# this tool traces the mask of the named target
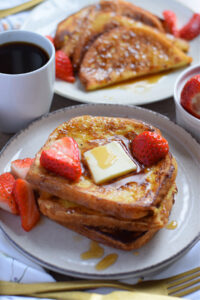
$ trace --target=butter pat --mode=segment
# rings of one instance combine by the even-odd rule
[[[126,174],[132,171],[136,170],[137,166],[136,165],[120,144],[119,142],[115,141],[102,146],[96,147],[84,153],[84,156],[86,160],[91,173],[94,180],[97,184],[103,183],[115,178]]]

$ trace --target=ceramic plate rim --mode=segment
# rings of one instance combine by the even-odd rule
[[[191,240],[189,244],[182,249],[171,257],[167,258],[159,263],[151,265],[145,268],[127,272],[119,273],[104,274],[92,273],[86,273],[81,272],[73,271],[73,269],[69,269],[57,267],[46,262],[38,258],[25,250],[15,241],[10,237],[8,233],[4,229],[3,224],[0,220],[0,227],[4,233],[7,239],[21,252],[32,260],[49,269],[63,274],[70,275],[75,277],[88,278],[113,278],[111,279],[127,278],[135,276],[139,276],[141,274],[146,274],[151,273],[160,269],[168,265],[180,257],[188,251],[192,247],[193,247],[200,237],[200,229],[196,236]],[[30,130],[32,126],[36,126],[38,122],[38,124],[45,119],[45,123],[48,122],[48,118],[58,115],[64,112],[79,109],[80,107],[101,106],[124,107],[124,105],[100,104],[82,104],[63,108],[60,109],[47,114],[38,119],[33,122],[27,127],[19,132],[10,139],[3,148],[0,153],[0,160],[6,150],[16,139],[24,134]],[[187,135],[191,141],[199,146],[199,144],[193,139],[189,133],[188,133],[182,128],[171,121],[166,117],[158,113],[144,108],[131,106],[128,105],[125,107],[133,109],[132,114],[134,114],[134,111],[140,110],[159,118],[164,119],[169,123],[171,123],[179,128],[183,133]]]

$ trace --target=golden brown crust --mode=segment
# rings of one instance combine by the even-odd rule
[[[162,24],[158,18],[149,12],[136,6],[131,3],[118,0],[120,1],[100,1],[100,4],[92,5],[85,7],[79,11],[71,15],[58,24],[57,27],[54,41],[55,43],[56,49],[62,49],[70,57],[73,53],[73,52],[77,45],[79,49],[79,40],[84,32],[90,24],[96,17],[99,12],[110,12],[114,15],[117,14],[129,17],[131,19],[137,20],[155,28],[163,32],[164,30]]]
[[[67,227],[68,224],[76,224],[77,227],[84,226],[94,226],[94,225],[100,229],[102,228],[135,231],[146,231],[155,229],[159,229],[163,227],[167,224],[169,215],[174,201],[174,195],[176,192],[176,186],[177,185],[173,184],[169,191],[167,195],[163,200],[157,210],[153,215],[147,216],[138,220],[117,219],[113,217],[108,215],[104,215],[98,212],[73,203],[53,196],[49,194],[41,192],[41,194],[38,200],[39,209],[44,215],[57,222],[60,222]]]
[[[70,57],[73,53],[74,50],[77,45],[83,24],[91,12],[96,9],[96,5],[90,5],[71,15],[62,21],[57,25],[56,32],[54,40],[54,42],[56,49],[62,49],[65,53],[67,55]]]
[[[107,215],[108,210],[109,214],[117,218],[134,219],[138,219],[156,211],[158,205],[167,194],[176,177],[177,167],[175,160],[170,153],[162,160],[152,167],[137,174],[130,174],[130,180],[125,184],[120,185],[122,178],[116,180],[106,185],[96,185],[91,178],[86,166],[84,167],[84,171],[79,181],[73,182],[49,172],[40,166],[40,155],[42,150],[56,140],[64,136],[71,136],[77,141],[82,157],[84,152],[100,144],[105,144],[112,140],[125,141],[129,148],[131,141],[135,135],[146,130],[153,130],[160,132],[158,129],[137,120],[129,119],[106,117],[81,116],[72,119],[55,129],[42,149],[36,156],[35,162],[31,167],[27,177],[27,180],[38,188],[56,196],[79,204]]]
[[[102,0],[100,1],[101,9],[104,11],[109,11],[114,12],[119,15],[125,16],[133,20],[141,22],[147,25],[155,28],[162,32],[164,32],[164,28],[161,21],[160,22],[159,18],[148,11],[131,3],[127,1],[119,0],[109,1],[111,0]]]
[[[128,11],[126,5],[128,4],[123,1],[124,5],[120,4],[121,2],[117,1],[107,6],[100,10],[96,10],[92,17],[88,18],[87,22],[85,22],[82,28],[82,32],[79,37],[78,46],[79,47],[75,47],[73,55],[72,54],[73,65],[76,70],[78,70],[80,64],[85,54],[94,40],[100,35],[116,27],[122,26],[126,26],[128,24],[132,24],[139,20],[143,23],[153,27],[157,29],[162,32],[160,26],[156,26],[157,24],[156,22],[151,22],[152,21],[149,15],[151,16],[150,12],[146,19],[147,12],[143,13],[139,15],[137,10],[141,10],[130,3],[127,5],[132,7]],[[157,22],[157,18],[153,16],[153,21],[155,18]],[[117,6],[122,6],[123,8],[121,9]],[[103,1],[109,3],[111,1]],[[142,13],[144,11],[141,8]],[[159,20],[158,24],[160,24]]]
[[[155,73],[184,66],[190,63],[193,60],[185,54],[170,42],[163,34],[151,29],[150,27],[136,23],[130,24],[130,23],[125,26],[118,27],[108,31],[99,36],[90,47],[83,58],[80,68],[79,77],[86,90],[92,90],[106,86],[132,78]]]
[[[133,26],[136,21],[125,16],[117,14],[115,15],[111,12],[100,11],[96,13],[96,17],[92,20],[86,24],[85,23],[84,29],[79,38],[78,47],[75,47],[72,57],[73,65],[75,70],[78,70],[84,56],[87,51],[94,41],[102,34],[114,28],[121,26]],[[174,45],[184,52],[188,52],[189,48],[189,44],[185,40],[176,38],[174,36],[167,34],[163,34],[163,38],[167,40]],[[139,25],[142,26],[142,24]]]

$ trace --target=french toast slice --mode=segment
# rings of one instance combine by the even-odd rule
[[[121,0],[100,0],[100,2],[101,10],[114,12],[119,15],[125,16],[136,21],[138,21],[154,28],[155,28],[161,32],[165,32],[163,25],[160,19],[149,11],[135,5],[134,4],[127,1]]]
[[[73,66],[75,70],[78,70],[80,64],[85,54],[91,45],[98,36],[116,27],[123,26],[131,26],[135,21],[125,16],[120,15],[116,14],[114,16],[112,12],[105,12],[99,11],[101,12],[96,13],[96,17],[87,24],[87,30],[83,30],[83,31],[79,38],[78,47],[75,47],[74,52],[72,56]],[[176,38],[171,35],[163,33],[163,37],[171,42],[182,51],[187,52],[189,48],[189,44],[185,41],[179,38]],[[138,26],[142,26],[142,24],[138,24]]]
[[[86,90],[93,90],[132,78],[177,68],[185,66],[191,63],[192,59],[171,43],[168,39],[164,38],[163,34],[151,29],[149,26],[142,25],[137,23],[127,25],[115,28],[99,36],[90,47],[86,53],[81,63],[80,68],[79,77]]]
[[[145,231],[159,229],[163,228],[168,222],[168,218],[174,201],[174,196],[177,190],[175,182],[171,187],[154,214],[147,216],[137,220],[129,220],[120,218],[116,218],[96,211],[63,199],[61,199],[45,192],[40,192],[40,195],[38,199],[38,203],[40,211],[46,216],[55,221],[61,223],[67,227],[69,223],[70,224],[76,224],[77,227],[83,226],[90,227],[94,226],[100,230],[104,230],[111,231],[115,230],[140,231]]]
[[[27,175],[27,180],[38,189],[49,193],[58,197],[78,204],[102,213],[118,218],[129,219],[139,219],[148,215],[151,215],[157,211],[158,207],[174,182],[176,177],[177,169],[176,161],[170,153],[163,159],[156,164],[149,168],[144,168],[136,160],[137,170],[127,175],[113,180],[105,184],[97,185],[93,181],[83,156],[84,152],[97,146],[104,145],[112,141],[119,141],[130,155],[132,158],[131,149],[131,143],[135,136],[145,130],[155,131],[160,133],[160,131],[154,127],[143,122],[131,119],[111,117],[90,116],[86,115],[73,118],[57,127],[50,135],[46,143],[37,154],[35,159]],[[80,152],[83,171],[82,175],[79,180],[73,182],[50,172],[43,168],[40,164],[40,156],[43,149],[47,149],[53,142],[65,136],[73,137],[78,144]]]
[[[92,11],[96,10],[96,6],[94,5],[90,5],[71,15],[62,21],[57,25],[56,31],[54,39],[54,43],[57,50],[62,48],[66,55],[70,57],[73,53],[74,50],[77,45],[81,31],[82,26],[86,19],[87,19],[88,15],[92,13]]]
[[[95,241],[117,249],[124,250],[128,251],[138,249],[145,245],[145,244],[151,240],[158,230],[159,229],[149,230],[144,232],[140,231],[132,231],[116,229],[115,230],[107,231],[94,226],[75,226],[77,225],[73,223],[67,224],[67,228],[76,232],[90,239]],[[59,222],[61,226],[62,225],[66,227],[66,225],[61,222]]]
[[[149,12],[136,6],[131,3],[124,1],[108,1],[104,0],[96,4],[87,6],[76,13],[68,17],[62,21],[57,25],[54,41],[56,49],[62,49],[70,58],[76,48],[79,47],[79,40],[84,32],[88,30],[88,26],[90,26],[90,23],[94,21],[99,12],[110,12],[113,16],[116,14],[123,15],[135,20],[138,20],[163,32],[164,30],[162,24],[158,18]]]

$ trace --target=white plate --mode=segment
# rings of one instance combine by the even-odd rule
[[[0,173],[10,170],[10,161],[18,158],[33,157],[43,144],[52,130],[59,124],[74,116],[87,114],[96,115],[116,116],[134,118],[140,119],[159,127],[163,132],[169,142],[171,151],[176,157],[178,164],[178,177],[177,179],[178,193],[169,221],[176,220],[179,226],[174,230],[163,229],[145,246],[140,249],[137,256],[133,254],[133,251],[127,252],[118,250],[104,246],[105,254],[116,253],[119,255],[117,262],[106,270],[98,272],[95,268],[100,259],[82,260],[79,255],[89,249],[90,241],[86,238],[77,238],[77,234],[43,217],[41,223],[28,233],[23,230],[20,225],[20,218],[0,210],[0,225],[5,234],[13,244],[27,256],[42,265],[58,272],[79,277],[92,278],[124,278],[143,275],[161,269],[176,260],[192,247],[198,240],[200,229],[199,217],[200,205],[199,199],[200,191],[200,186],[198,181],[200,172],[200,148],[193,138],[181,128],[174,124],[165,117],[150,111],[135,107],[116,105],[107,105],[103,104],[91,105],[84,104],[60,110],[43,117],[18,134],[9,142],[0,155]]]
[[[174,83],[177,77],[183,69],[179,69],[171,72],[161,77],[155,77],[150,83],[148,80],[144,80],[130,84],[124,84],[111,88],[105,88],[100,90],[89,92],[85,92],[78,79],[75,84],[67,83],[57,79],[55,86],[55,92],[60,95],[78,101],[89,103],[129,104],[140,105],[162,100],[172,96]],[[57,23],[86,5],[97,2],[92,0],[75,0],[71,1],[65,0],[49,0],[37,7],[30,13],[29,17],[23,27],[23,29],[34,31],[43,35],[50,34],[54,35]],[[170,0],[167,2],[164,0],[156,0],[152,1],[146,0],[131,0],[129,1],[148,10],[160,17],[162,17],[162,12],[169,8],[177,14],[178,20],[178,25],[181,26],[187,22],[193,13],[191,9],[174,0]],[[200,61],[199,53],[200,41],[200,36],[190,43],[190,49],[189,54],[193,59],[193,64],[198,64]]]

